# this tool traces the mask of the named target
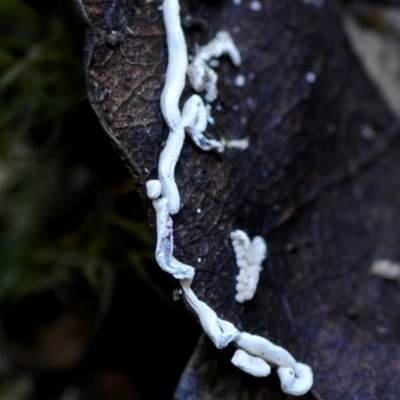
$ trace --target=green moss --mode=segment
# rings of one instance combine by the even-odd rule
[[[18,1],[1,2],[0,14],[7,23],[0,25],[0,192],[1,196],[0,213],[1,240],[0,245],[0,301],[12,298],[14,303],[31,294],[51,289],[57,291],[60,285],[70,285],[79,276],[87,281],[104,309],[104,297],[109,298],[112,291],[112,276],[118,268],[137,268],[138,275],[163,297],[162,291],[144,271],[143,265],[152,261],[153,237],[137,197],[131,205],[140,211],[132,214],[127,206],[119,207],[118,203],[125,195],[123,191],[117,195],[113,194],[129,177],[101,130],[86,100],[83,64],[83,46],[84,30],[74,11],[68,5],[49,16],[42,16]]]

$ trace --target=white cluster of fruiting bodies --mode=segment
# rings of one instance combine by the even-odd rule
[[[161,153],[158,168],[158,179],[147,181],[147,195],[152,201],[156,214],[157,243],[156,248],[156,259],[161,268],[179,280],[184,295],[188,303],[197,314],[204,331],[218,348],[223,348],[232,342],[238,347],[232,359],[232,364],[255,377],[264,377],[270,374],[272,366],[276,367],[283,392],[297,396],[303,395],[312,387],[313,375],[310,367],[296,361],[292,355],[283,348],[272,343],[263,337],[239,331],[231,322],[219,318],[214,310],[196,296],[190,287],[196,270],[173,257],[173,225],[172,216],[180,210],[180,196],[175,180],[175,168],[187,133],[197,146],[206,151],[212,150],[220,152],[224,151],[224,144],[220,141],[209,139],[203,134],[211,117],[201,97],[195,93],[188,100],[180,111],[179,102],[188,75],[192,88],[197,92],[205,92],[205,100],[210,103],[217,98],[217,75],[208,62],[226,54],[237,67],[241,62],[240,54],[228,32],[219,32],[209,44],[200,48],[189,66],[186,42],[181,26],[179,0],[164,0],[162,9],[166,31],[168,51],[168,64],[164,88],[161,97],[161,110],[169,131],[166,143]],[[239,269],[236,300],[242,302],[249,300],[253,297],[257,287],[262,262],[266,256],[266,245],[261,237],[254,238],[252,242],[242,230],[232,232],[231,237]]]

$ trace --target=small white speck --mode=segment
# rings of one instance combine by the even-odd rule
[[[240,5],[241,4],[241,0],[233,0],[233,4],[236,5]]]
[[[146,168],[144,168],[144,171],[147,173],[150,171]]]
[[[215,107],[217,111],[221,111],[222,109],[221,105],[217,104],[219,105],[215,105],[217,106]]]
[[[372,140],[376,137],[376,133],[374,129],[371,126],[367,125],[362,126],[362,127],[360,132],[362,137],[367,140]]]
[[[241,117],[240,120],[242,124],[246,124],[247,120],[247,118],[245,117]]]
[[[248,77],[251,81],[252,80],[255,78],[255,74],[252,72],[251,71],[248,75]]]
[[[241,28],[239,26],[235,26],[233,29],[234,32],[237,33],[241,31]]]
[[[387,328],[383,326],[378,326],[377,328],[377,332],[381,334],[385,334],[388,333],[388,328]]]
[[[253,11],[260,11],[262,7],[261,6],[260,2],[255,0],[256,1],[251,1],[250,5],[250,9]]]
[[[316,81],[316,77],[315,73],[311,72],[307,72],[306,76],[305,77],[307,81],[307,82],[312,83],[314,83]]]
[[[163,9],[163,7],[161,4],[157,9],[160,11],[164,10]]]
[[[200,263],[201,263],[202,259],[199,257],[198,259],[197,257],[197,262]]]
[[[243,87],[245,83],[246,78],[244,77],[246,76],[241,75],[237,75],[235,81],[235,85],[239,87]]]
[[[199,208],[195,211],[199,214],[202,212],[201,208]]]
[[[239,109],[239,106],[235,104],[235,106],[234,104],[232,108],[235,112],[236,111]]]

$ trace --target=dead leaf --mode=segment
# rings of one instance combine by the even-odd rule
[[[213,105],[214,126],[207,131],[210,136],[231,139],[250,138],[248,151],[228,150],[221,154],[203,153],[187,139],[176,169],[176,178],[182,201],[181,211],[174,218],[175,254],[178,259],[197,267],[193,290],[223,318],[232,322],[240,329],[261,335],[286,348],[300,361],[311,365],[315,374],[314,397],[326,400],[349,399],[400,399],[400,385],[395,377],[400,373],[399,322],[397,311],[400,305],[398,284],[384,282],[369,274],[369,268],[376,259],[385,258],[398,262],[400,237],[399,121],[389,110],[352,53],[333,5],[327,1],[321,8],[310,2],[287,0],[263,0],[259,11],[253,11],[245,0],[238,7],[228,0],[215,2],[181,0],[182,16],[190,54],[194,54],[197,45],[206,44],[220,29],[230,32],[242,53],[243,65],[237,70],[226,58],[219,65],[219,97]],[[105,129],[136,179],[141,194],[146,180],[157,178],[157,163],[167,132],[160,110],[159,101],[166,69],[167,53],[160,1],[104,0],[79,0],[88,28],[86,53],[87,81],[90,101]],[[250,236],[261,235],[267,240],[270,256],[264,264],[260,285],[253,301],[242,305],[234,300],[237,269],[229,237],[234,229],[244,229]],[[255,381],[239,372],[235,372],[236,399],[261,398],[268,390],[270,379]],[[243,88],[233,85],[238,73],[247,77]],[[155,211],[143,195],[153,226]],[[252,397],[245,397],[246,383],[252,380]],[[224,381],[223,368],[216,378],[230,386],[232,380]],[[205,387],[203,394],[189,398],[208,399]],[[223,362],[229,372],[229,356]],[[184,98],[191,92],[188,85]]]

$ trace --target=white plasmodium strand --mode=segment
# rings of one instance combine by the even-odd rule
[[[241,332],[235,339],[236,345],[248,354],[254,357],[263,359],[266,362],[278,367],[278,373],[281,383],[281,387],[284,392],[295,396],[299,396],[303,395],[309,391],[313,384],[313,374],[311,368],[307,365],[297,362],[291,354],[283,348],[272,343],[265,338],[244,332]],[[248,370],[254,370],[258,373],[263,373],[265,367],[257,361],[249,357],[248,362],[252,366],[247,366]]]
[[[194,268],[178,261],[172,256],[173,250],[173,223],[167,207],[169,201],[164,197],[160,197],[162,190],[161,182],[158,180],[151,180],[146,183],[147,195],[152,201],[153,206],[156,212],[157,237],[156,250],[156,258],[157,262],[162,269],[173,276],[177,279],[193,278],[194,274]]]
[[[213,125],[214,121],[211,115],[211,106],[209,103],[213,102],[217,97],[218,93],[217,85],[218,77],[217,73],[211,68],[211,62],[217,63],[216,59],[226,54],[229,56],[233,64],[238,67],[241,63],[241,58],[240,53],[228,32],[221,31],[216,34],[215,38],[206,45],[201,47],[193,58],[188,67],[188,75],[191,85],[196,92],[205,92],[205,99],[209,102],[205,107],[202,100],[199,102],[195,95],[188,100],[184,108],[192,101],[192,111],[197,110],[198,116],[202,118],[205,111],[209,123]],[[205,125],[202,130],[198,129],[194,133],[189,127],[185,130],[191,137],[198,147],[204,150],[216,150],[220,152],[227,148],[234,148],[240,150],[244,150],[248,148],[249,144],[248,138],[236,140],[227,140],[223,138],[219,141],[207,139],[204,135]],[[205,142],[205,146],[201,145]]]
[[[221,142],[225,148],[233,148],[241,150],[246,150],[249,146],[249,139],[247,138],[243,138],[245,139],[234,139],[230,140],[222,139]]]
[[[169,134],[166,145],[160,156],[159,169],[159,179],[147,182],[147,195],[152,202],[156,212],[157,233],[156,257],[160,267],[179,280],[185,297],[189,304],[197,314],[204,330],[219,349],[225,347],[230,343],[235,343],[238,348],[232,362],[244,371],[258,377],[267,376],[270,372],[270,364],[278,368],[282,390],[292,395],[302,395],[311,388],[313,381],[312,371],[308,366],[299,363],[284,349],[259,336],[240,331],[230,322],[219,318],[215,311],[203,301],[199,300],[191,288],[195,270],[192,266],[181,263],[173,257],[173,228],[171,215],[179,211],[180,203],[179,194],[174,177],[176,164],[184,142],[185,129],[197,145],[204,150],[222,150],[219,143],[206,138],[203,134],[209,117],[203,102],[198,96],[190,99],[181,114],[179,110],[179,100],[184,86],[187,67],[187,50],[180,22],[178,0],[164,0],[163,6],[169,56],[165,85],[161,99],[161,109],[169,129]],[[240,56],[235,46],[225,51],[216,41],[204,46],[201,58],[208,59],[226,53],[230,55],[234,64],[240,64]],[[261,240],[253,242],[248,241],[250,246],[246,257],[250,264],[260,265],[265,256],[266,248],[263,253]],[[222,42],[227,39],[226,33],[222,33]]]
[[[164,87],[161,96],[161,110],[165,121],[169,129],[169,133],[166,144],[160,155],[158,170],[159,176],[162,186],[162,196],[168,199],[168,209],[171,214],[175,214],[179,211],[180,205],[180,199],[179,192],[174,177],[176,164],[178,160],[184,141],[185,135],[179,108],[179,101],[184,87],[188,63],[187,48],[181,25],[179,13],[180,9],[178,0],[165,0],[163,4],[163,15],[167,38],[168,54],[168,63]]]
[[[241,349],[237,349],[231,361],[236,367],[241,369],[245,372],[256,377],[265,377],[269,375],[271,371],[271,367],[261,358],[252,356]]]
[[[186,279],[180,281],[185,297],[198,316],[201,324],[204,330],[217,348],[221,349],[225,347],[239,335],[239,331],[230,322],[219,319],[216,313],[205,303],[199,300],[191,288],[192,279]]]
[[[290,368],[294,369],[296,365],[296,361],[292,355],[286,350],[281,347],[274,344],[265,338],[255,335],[250,334],[243,331],[238,337],[236,341],[237,346],[244,350],[248,353],[254,356],[259,357],[263,359],[267,362],[281,367]]]
[[[246,233],[240,230],[236,230],[231,233],[231,237],[232,243],[236,257],[237,264],[239,268],[239,273],[236,279],[237,281],[236,289],[237,293],[235,298],[238,302],[242,303],[253,298],[257,288],[260,273],[262,269],[261,265],[267,254],[267,247],[263,238],[257,235],[251,242]]]
[[[189,98],[184,107],[182,114],[179,109],[179,101],[184,87],[188,64],[187,46],[181,26],[179,13],[180,9],[178,0],[164,0],[163,9],[164,22],[167,36],[168,53],[168,63],[164,87],[161,96],[161,110],[165,121],[169,129],[169,134],[164,148],[160,155],[158,170],[159,178],[162,185],[162,196],[168,199],[168,209],[171,215],[178,213],[180,206],[180,195],[174,178],[176,165],[183,146],[186,131],[195,143],[203,150],[216,150],[221,153],[225,148],[219,141],[207,139],[203,134],[207,124],[207,112],[204,104],[200,97],[195,95]],[[229,35],[225,32],[221,32],[216,36],[221,38],[213,45],[209,44],[202,53],[206,59],[210,55],[214,57],[226,53],[230,55],[234,63],[240,63],[240,55]],[[216,94],[216,73],[206,66],[215,76],[214,85]]]
[[[291,368],[279,367],[277,371],[281,382],[281,387],[284,392],[297,396],[301,396],[308,392],[313,384],[313,374],[311,369],[307,364],[297,363],[294,369]]]
[[[201,47],[196,57],[206,62],[210,61],[213,58],[218,58],[225,54],[229,56],[235,66],[239,66],[241,63],[241,58],[240,53],[235,44],[232,38],[228,32],[224,31],[221,31],[217,33],[215,38],[206,45]]]
[[[205,91],[205,99],[209,102],[214,101],[218,96],[217,83],[218,77],[214,70],[207,64],[212,59],[221,57],[223,55],[228,55],[235,66],[239,66],[241,63],[241,58],[240,53],[228,32],[221,31],[217,33],[215,38],[206,45],[201,47],[189,65],[188,70],[188,75],[192,86],[197,92],[201,92]]]
[[[186,132],[197,146],[204,151],[215,150],[222,153],[224,150],[224,145],[219,141],[207,138],[203,133],[206,129],[208,118],[207,110],[201,97],[197,95],[192,95],[186,102],[182,111],[182,123]]]

